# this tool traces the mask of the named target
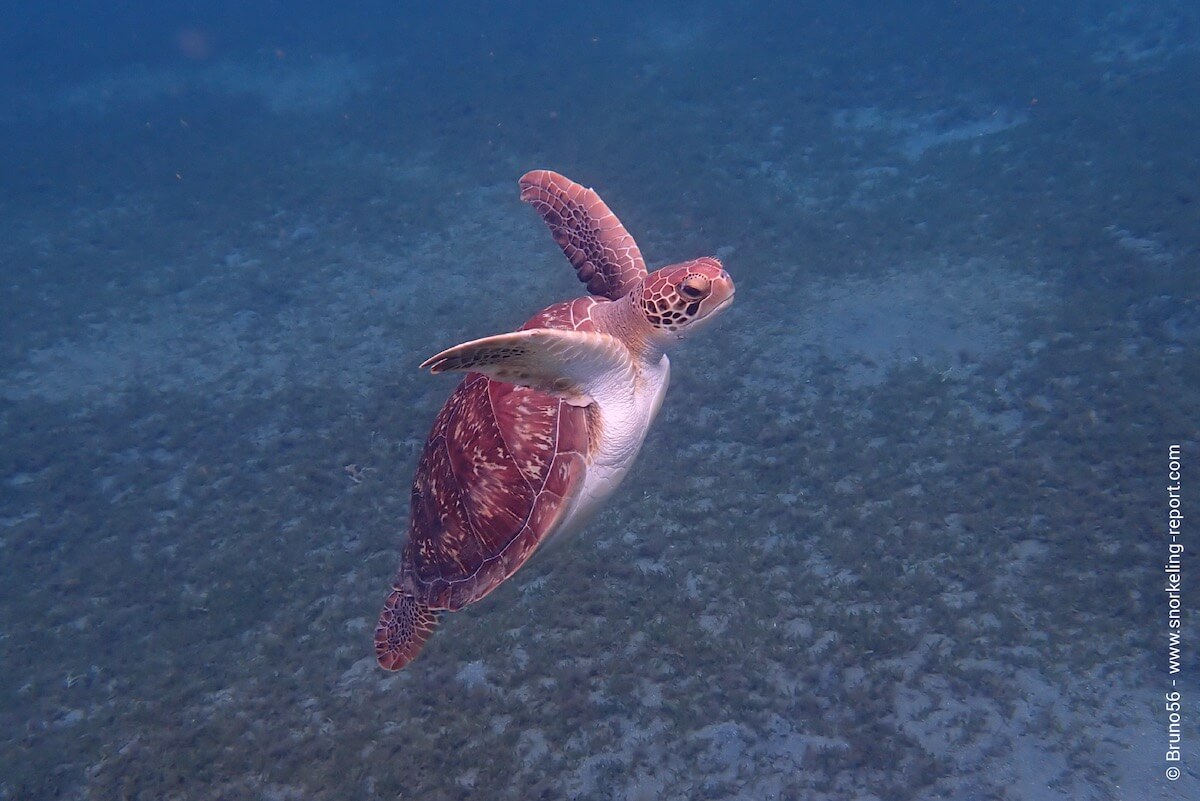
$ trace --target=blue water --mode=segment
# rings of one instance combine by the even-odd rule
[[[788,8],[711,4],[456,4],[426,7],[216,3],[190,6],[68,4],[11,11],[0,36],[0,800],[53,798],[1200,799],[1190,530],[1184,526],[1179,673],[1169,674],[1169,446],[1180,445],[1183,509],[1196,518],[1200,347],[1200,12],[1189,2],[800,4]],[[629,479],[584,533],[536,557],[487,599],[445,619],[419,659],[397,675],[376,667],[371,635],[399,557],[413,471],[430,425],[455,382],[416,370],[423,359],[461,341],[514,329],[544,306],[585,291],[535,214],[518,200],[517,177],[542,166],[596,188],[637,240],[651,268],[704,255],[720,256],[739,289],[723,318],[672,353],[672,388]],[[1166,693],[1180,692],[1181,716],[1173,731]]]

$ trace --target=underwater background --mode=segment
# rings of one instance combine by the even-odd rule
[[[191,3],[68,3],[9,10],[0,45],[0,799],[1200,799],[1196,621],[1183,614],[1181,672],[1167,675],[1167,448],[1181,446],[1185,507],[1200,521],[1200,6],[1189,2],[916,3]],[[421,360],[460,341],[513,329],[543,306],[584,292],[535,213],[518,200],[516,178],[531,168],[551,168],[598,190],[636,238],[652,267],[707,254],[721,257],[739,289],[733,309],[674,354],[672,390],[628,480],[584,534],[539,556],[483,602],[446,619],[419,659],[397,675],[376,667],[371,630],[397,564],[416,456],[454,379],[420,374]],[[1170,682],[1182,697],[1182,761],[1166,762]],[[1196,598],[1184,551],[1184,611]]]

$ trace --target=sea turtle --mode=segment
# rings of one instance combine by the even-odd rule
[[[520,178],[521,199],[536,208],[591,295],[554,304],[533,315],[518,331],[473,340],[441,352],[421,364],[433,373],[467,372],[438,414],[421,456],[412,487],[409,529],[400,566],[373,637],[380,666],[396,671],[414,659],[437,625],[439,611],[456,611],[484,597],[519,569],[542,543],[576,529],[614,491],[631,466],[660,407],[669,379],[669,360],[663,352],[730,306],[735,284],[716,258],[702,257],[648,273],[636,242],[595,192],[553,172],[539,169]]]

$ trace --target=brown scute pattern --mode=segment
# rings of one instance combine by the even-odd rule
[[[438,418],[419,465],[412,493],[409,540],[404,558],[419,598],[432,608],[456,610],[485,596],[526,561],[548,532],[545,525],[556,521],[581,479],[587,445],[586,418],[583,411],[538,391],[469,374],[451,397]]]
[[[674,332],[698,316],[704,299],[694,300],[684,298],[677,289],[678,285],[690,276],[701,275],[707,277],[724,272],[720,260],[710,257],[702,257],[660,269],[648,277],[642,290],[640,300],[643,312],[650,323],[659,328]]]
[[[476,368],[490,366],[498,364],[509,358],[527,355],[527,349],[520,347],[508,346],[510,347],[495,347],[484,350],[477,349],[463,354],[455,354],[431,361],[428,365],[432,373],[436,374],[444,372],[457,370],[468,371]]]
[[[409,529],[393,591],[381,614],[375,637],[379,663],[387,669],[400,669],[415,656],[436,623],[436,610],[455,611],[483,597],[514,573],[555,528],[569,500],[578,490],[591,449],[598,442],[597,415],[536,390],[488,379],[479,373],[468,373],[451,395],[436,418],[421,457],[412,488]],[[589,332],[597,330],[591,312],[608,301],[587,297],[550,305],[526,322],[522,329],[547,328]]]
[[[438,624],[438,615],[427,606],[417,601],[412,594],[396,586],[386,601],[378,622],[374,637],[377,660],[382,667],[388,670],[399,670],[414,659]]]
[[[597,330],[591,312],[608,302],[591,297],[585,297],[557,303],[547,307],[524,323],[519,330],[525,330],[541,328],[550,329],[570,330],[582,332],[593,332]]]
[[[554,239],[576,270],[578,276],[591,294],[615,300],[621,297],[646,276],[645,264],[637,244],[618,219],[595,192],[551,171],[537,170],[528,173],[520,179],[521,199],[533,206],[548,226]]]
[[[590,445],[586,412],[539,391],[469,374],[453,393],[436,420],[414,479],[409,536],[402,569],[432,608],[456,610],[486,595],[525,562],[552,527],[580,481]],[[553,328],[586,331],[596,330],[590,312],[602,302],[590,297],[552,305],[528,321],[522,328]]]

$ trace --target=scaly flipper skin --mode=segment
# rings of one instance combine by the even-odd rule
[[[645,264],[637,244],[618,219],[595,192],[551,171],[535,169],[520,178],[521,200],[530,204],[542,217],[549,228],[556,243],[560,246],[591,294],[617,300],[647,275]]]
[[[564,399],[576,406],[586,406],[593,402],[588,388],[589,383],[614,372],[630,374],[633,369],[628,348],[612,336],[598,333],[536,328],[492,336],[460,344],[426,360],[421,366],[435,374],[452,371],[481,373],[492,379],[533,388]]]
[[[395,586],[386,601],[375,632],[375,645],[377,658],[381,666],[388,670],[399,670],[413,660],[438,624],[438,615],[427,606],[417,601],[412,594]]]

